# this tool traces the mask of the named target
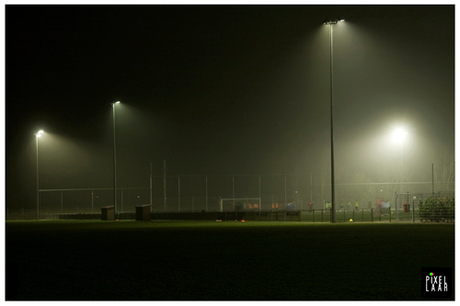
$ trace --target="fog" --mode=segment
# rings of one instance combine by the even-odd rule
[[[154,198],[162,206],[164,187],[164,160],[167,166],[167,194],[178,201],[178,176],[182,176],[181,197],[204,197],[205,176],[209,176],[208,197],[259,195],[260,188],[263,197],[277,196],[280,201],[293,201],[300,192],[306,201],[312,197],[317,204],[330,200],[330,189],[329,26],[322,25],[325,18],[340,16],[347,20],[334,26],[333,105],[336,184],[426,182],[418,185],[407,184],[402,188],[419,193],[431,193],[431,180],[436,178],[437,190],[453,188],[452,174],[454,155],[454,23],[452,6],[333,6],[269,7],[262,6],[174,7],[149,7],[64,8],[37,8],[44,18],[37,17],[31,7],[7,7],[7,93],[6,98],[7,208],[34,208],[36,186],[36,146],[34,132],[42,128],[46,133],[39,140],[40,189],[113,188],[113,116],[111,102],[122,101],[115,106],[117,183],[118,188],[150,187],[150,174],[153,178]],[[356,197],[368,202],[374,200],[377,194],[363,195],[363,188],[351,195],[344,189],[337,188],[337,199]],[[408,133],[402,144],[391,139],[393,129],[403,126]],[[387,198],[400,188],[391,185]],[[243,175],[253,175],[249,182]],[[232,175],[239,181],[232,185]],[[141,196],[148,202],[148,192]]]

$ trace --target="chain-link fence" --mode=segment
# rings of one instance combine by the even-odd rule
[[[416,205],[415,210],[411,207],[397,210],[393,208],[379,208],[348,210],[336,210],[336,223],[349,222],[455,222],[455,208],[437,208],[420,210]],[[295,211],[276,209],[271,210],[257,211],[246,210],[237,212],[239,215],[238,219],[266,221],[289,221],[312,222],[331,222],[331,210],[327,209]],[[186,212],[152,212],[152,219],[163,220],[212,220],[220,218],[231,221],[232,217],[223,217],[219,214],[236,213],[234,212],[221,212],[217,210],[212,212],[194,212],[190,211]],[[42,210],[40,213],[40,219],[53,220],[70,220],[74,219],[87,220],[101,220],[101,211],[90,211],[86,210],[78,211],[71,210],[57,211]],[[37,219],[37,210],[33,209],[7,209],[7,220],[30,220]],[[137,217],[134,211],[125,211],[117,214],[117,219],[124,220],[133,220]]]
[[[117,213],[134,212],[136,206],[152,204],[152,212],[211,212],[220,210],[220,198],[260,198],[258,205],[260,211],[283,210],[315,211],[315,222],[320,218],[316,212],[323,210],[323,220],[327,220],[325,211],[330,209],[330,182],[322,178],[316,178],[309,174],[301,175],[281,174],[277,175],[219,175],[197,176],[152,176],[150,187],[125,187],[117,188]],[[424,192],[428,190],[440,190],[445,189],[446,184],[438,182],[374,183],[337,183],[335,205],[338,214],[348,216],[348,211],[368,211],[392,207],[395,220],[410,219],[404,210],[404,203],[411,203],[411,199],[415,197],[414,207],[418,211],[418,203],[434,194]],[[7,218],[12,219],[36,219],[38,213],[41,219],[54,214],[83,214],[100,213],[102,207],[115,205],[113,188],[84,188],[82,189],[40,189],[39,209],[8,209]],[[453,198],[453,191],[437,191],[434,196]],[[406,189],[414,191],[397,195],[396,190]]]

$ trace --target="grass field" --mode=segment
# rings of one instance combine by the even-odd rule
[[[10,221],[6,223],[7,300],[263,300],[421,300],[421,267],[454,267],[454,224],[434,224],[344,223],[340,224],[288,222],[150,222],[125,221],[121,222],[83,221]]]
[[[396,222],[397,217],[399,221],[413,221],[413,216],[412,212],[404,212],[400,210],[397,216],[395,211],[391,211],[391,216],[387,209],[381,211],[381,213],[373,212],[369,209],[362,209],[358,211],[350,210],[336,210],[336,222],[347,222],[351,219],[358,222],[375,222],[379,221],[390,222]],[[330,222],[330,210],[322,210],[310,211],[302,211],[301,217],[301,221],[306,222]],[[418,211],[416,211],[415,218],[418,222],[419,220]]]

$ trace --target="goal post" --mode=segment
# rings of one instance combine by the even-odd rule
[[[227,211],[260,211],[261,209],[261,199],[259,198],[221,198],[219,202],[220,211],[222,212]]]

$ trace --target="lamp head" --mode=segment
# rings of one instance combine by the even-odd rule
[[[327,19],[324,21],[324,25],[337,24],[339,22],[343,22],[346,20],[342,18],[338,18],[336,19]]]
[[[399,142],[403,140],[406,136],[408,134],[407,131],[402,128],[398,128],[394,130],[393,134],[393,138],[395,141],[399,141]]]

